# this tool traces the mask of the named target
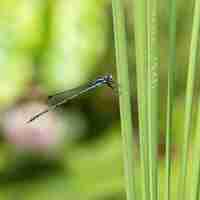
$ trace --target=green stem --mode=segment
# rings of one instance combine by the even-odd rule
[[[112,3],[113,12],[114,30],[115,42],[116,58],[117,70],[118,80],[120,87],[120,109],[121,121],[121,125],[123,144],[124,160],[125,170],[126,186],[127,200],[132,200],[135,198],[134,183],[134,164],[135,160],[133,152],[134,152],[134,143],[131,111],[130,93],[129,82],[128,62],[127,55],[127,45],[125,27],[125,20],[123,6],[121,0],[113,0]]]
[[[197,117],[196,133],[194,143],[193,153],[192,166],[192,183],[190,189],[190,200],[198,200],[199,186],[198,188],[200,181],[200,157],[199,159],[200,151],[200,136],[199,132],[200,128],[200,95],[198,101],[199,101]]]
[[[166,164],[166,186],[165,184],[166,193],[165,200],[170,200],[170,187],[171,167],[171,143],[172,123],[172,119],[174,100],[174,82],[176,63],[176,0],[170,0],[169,3],[170,16],[169,17],[169,41],[170,39],[169,45],[170,43],[169,52],[169,60],[168,75],[167,102],[167,115],[166,120],[167,118],[166,125]]]
[[[149,170],[148,163],[148,139],[147,110],[147,84],[148,86],[147,77],[147,39],[146,34],[147,36],[146,23],[147,18],[146,15],[146,0],[142,0],[138,1],[133,1],[134,5],[134,25],[135,41],[136,54],[136,58],[137,88],[138,100],[139,120],[139,124],[140,153],[141,167],[143,176],[142,187],[142,192],[143,198],[144,200],[148,200],[149,198],[149,173],[148,168]]]
[[[158,54],[157,35],[157,24],[158,26],[157,17],[157,1],[155,0],[151,0],[147,1],[147,38],[148,44],[147,53],[148,59],[147,63],[148,83],[147,91],[148,97],[147,95],[148,113],[148,131],[149,149],[148,154],[149,152],[149,178],[150,200],[156,200],[157,198],[157,149],[158,127],[159,122],[158,117],[158,110],[159,106],[158,95],[158,57],[157,52]]]
[[[200,1],[196,0],[195,3],[194,14],[193,21],[192,34],[190,48],[189,66],[186,93],[185,115],[184,130],[184,137],[182,150],[181,167],[179,182],[179,189],[178,198],[184,200],[185,198],[186,183],[187,167],[189,139],[191,129],[192,119],[192,106],[194,89],[194,85],[196,69],[196,60],[198,53],[199,32],[200,18]]]
[[[198,200],[199,198],[199,193],[200,173],[200,161],[199,157],[200,153],[200,144],[199,146],[200,140],[200,136],[199,132],[200,128],[200,95],[198,101],[199,101],[196,126],[196,133],[194,143],[193,153],[192,166],[192,183],[190,189],[190,199],[193,200]],[[198,39],[199,35],[200,11],[200,1],[196,0],[195,3],[194,15],[193,24],[192,36],[190,54],[190,61],[189,66],[195,69],[191,69],[191,73],[193,72],[195,75],[196,67],[196,59],[198,55],[198,44],[199,40]],[[185,148],[184,151],[188,151],[186,148],[188,145],[185,144]],[[194,76],[190,79],[194,81]],[[189,133],[188,133],[187,138],[188,140],[189,134]],[[191,87],[193,91],[193,84]],[[186,162],[185,159],[187,158],[184,158],[184,162]],[[185,170],[187,170],[186,166],[185,165]],[[193,93],[191,94],[189,95],[193,95]],[[190,118],[190,122],[191,124],[191,120]],[[189,126],[188,129],[190,128]]]

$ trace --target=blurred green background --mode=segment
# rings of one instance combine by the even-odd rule
[[[100,88],[72,101],[56,110],[45,115],[30,124],[24,123],[31,117],[45,108],[48,94],[50,94],[71,88],[95,79],[99,76],[110,73],[115,77],[115,65],[112,22],[111,1],[101,0],[68,1],[62,0],[55,1],[51,0],[1,0],[0,5],[0,115],[1,132],[0,143],[0,199],[11,200],[59,199],[104,200],[120,200],[125,199],[123,171],[123,160],[121,147],[120,124],[118,104],[118,99],[109,88]],[[182,140],[184,98],[191,26],[193,2],[187,2],[179,0],[177,8],[177,59],[176,88],[175,125],[173,135],[173,156],[174,162],[178,159],[179,146]],[[167,1],[160,1],[159,13],[160,77],[161,86],[160,91],[160,140],[159,144],[160,180],[160,195],[162,195],[162,180],[163,174],[166,96],[168,56],[168,8]],[[136,160],[135,164],[138,171],[136,179],[138,196],[141,177],[139,167],[137,99],[136,92],[133,17],[133,8],[129,1],[125,1],[127,17],[127,35],[129,47],[130,74],[132,78],[132,94]],[[172,172],[176,173],[177,164]]]

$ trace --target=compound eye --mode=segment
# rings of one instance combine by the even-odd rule
[[[112,75],[109,75],[108,78],[111,82],[112,80]]]

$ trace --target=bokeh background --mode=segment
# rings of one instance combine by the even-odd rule
[[[118,103],[118,97],[108,88],[99,88],[62,106],[55,111],[47,114],[29,124],[24,123],[31,117],[46,108],[47,95],[78,86],[105,74],[112,74],[116,80],[111,1],[107,0],[96,1],[92,0],[60,0],[56,1],[50,0],[1,0],[0,5],[0,151],[0,199],[11,200],[63,199],[100,200],[120,200],[125,199],[123,171],[123,162],[120,131],[120,121]],[[192,15],[193,3],[179,0],[177,7],[177,68],[175,90],[176,88],[175,124],[173,134],[173,160],[177,160],[179,156],[179,145],[182,141],[182,132],[184,100]],[[168,6],[166,1],[160,1],[159,13],[160,79],[161,84],[160,91],[160,138],[158,151],[159,155],[161,188],[162,194],[162,181],[164,154],[165,116],[168,56]],[[133,109],[133,122],[134,126],[136,167],[137,192],[139,193],[141,175],[139,170],[138,129],[138,121],[136,87],[133,18],[133,8],[129,1],[125,1],[128,46],[129,54],[130,74],[132,78],[131,86]]]

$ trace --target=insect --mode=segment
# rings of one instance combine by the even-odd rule
[[[53,110],[59,106],[89,91],[101,86],[105,85],[115,90],[115,83],[113,80],[112,75],[105,75],[101,77],[96,79],[95,81],[90,82],[86,84],[72,89],[57,93],[48,97],[48,103],[49,107],[41,112],[35,115],[26,122],[29,123],[33,121],[42,115],[52,110]]]

